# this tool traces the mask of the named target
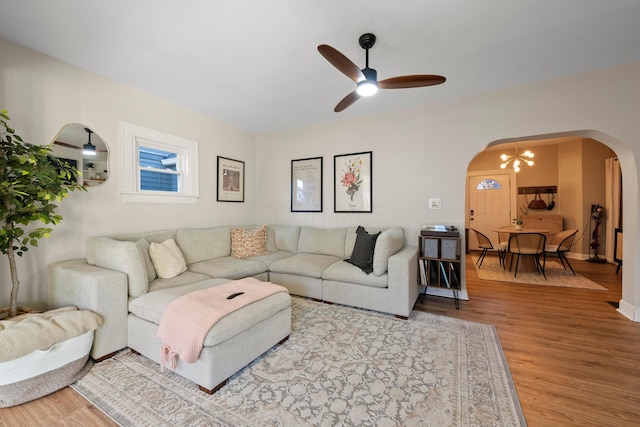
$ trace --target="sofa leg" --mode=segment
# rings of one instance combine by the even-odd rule
[[[112,352],[112,353],[105,355],[97,359],[94,359],[95,362],[98,363],[108,359],[114,356],[117,352]]]
[[[277,345],[280,345],[287,341],[289,339],[289,335],[287,336],[281,340],[279,341]]]
[[[199,390],[200,390],[210,395],[214,394],[216,392],[225,385],[227,384],[227,380],[224,380],[224,381],[217,385],[217,386],[210,390],[202,386],[198,385]]]
[[[395,315],[396,318],[404,320],[408,320],[408,316]]]

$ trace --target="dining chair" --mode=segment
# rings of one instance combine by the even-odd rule
[[[543,233],[525,233],[512,234],[509,239],[508,251],[511,255],[511,262],[508,270],[511,271],[511,266],[514,256],[516,261],[514,277],[517,277],[518,266],[520,256],[533,256],[537,271],[543,275],[546,281],[546,275],[543,267],[540,262],[540,256],[543,256],[545,247],[546,237]]]
[[[498,243],[497,247],[498,253],[503,270],[506,270],[506,264],[508,244],[510,232],[506,230],[497,232],[498,236]],[[507,229],[510,227],[508,226],[503,227],[503,229]]]
[[[476,265],[480,268],[482,264],[488,250],[493,250],[494,247],[490,239],[484,234],[477,230],[472,228],[471,230],[476,234],[477,239],[478,243],[478,247],[482,249],[482,251],[477,261],[476,260]],[[500,253],[498,251],[499,259],[502,260]]]
[[[566,265],[575,276],[576,274],[565,255],[571,248],[574,239],[579,229],[569,229],[558,233],[552,237],[549,244],[544,246],[543,265],[543,271],[546,264],[546,257],[548,253],[557,255],[566,271]]]

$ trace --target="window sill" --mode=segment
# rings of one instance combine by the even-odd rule
[[[123,202],[126,203],[149,203],[172,204],[196,204],[198,201],[199,195],[174,195],[160,194],[138,193],[121,193]]]

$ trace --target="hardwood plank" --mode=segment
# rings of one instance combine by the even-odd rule
[[[638,426],[640,421],[640,324],[630,321],[616,311],[614,306],[621,298],[621,274],[615,275],[615,265],[590,263],[585,261],[570,261],[576,272],[604,286],[607,290],[589,290],[484,281],[479,279],[471,258],[467,254],[466,267],[466,282],[470,300],[461,302],[461,309],[456,311],[451,299],[428,296],[423,304],[417,304],[416,309],[452,317],[495,325],[529,426],[557,426],[578,425],[601,426]]]
[[[607,290],[589,290],[517,284],[479,280],[469,254],[466,263],[466,280],[470,301],[461,301],[461,309],[456,311],[452,299],[428,296],[422,304],[416,304],[416,309],[441,315],[495,325],[529,426],[611,426],[619,427],[640,425],[640,323],[631,322],[616,311],[612,303],[617,303],[621,297],[621,274],[615,275],[615,265],[570,260],[576,272],[604,286]],[[28,425],[71,426],[116,426],[111,420],[72,389],[68,387],[49,396],[15,407],[0,410],[0,426]]]
[[[69,386],[58,391],[42,398],[13,407],[0,409],[0,427],[27,426],[43,426],[112,427],[118,425]]]

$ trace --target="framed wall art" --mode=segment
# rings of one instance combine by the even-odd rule
[[[291,212],[322,212],[323,208],[323,157],[314,157],[316,158],[297,159],[291,161]]]
[[[372,151],[340,155],[334,155],[334,212],[353,212],[372,213]]]
[[[226,202],[244,202],[244,185],[245,173],[244,162],[219,156],[217,158],[217,173],[218,177],[217,190],[217,201]]]

